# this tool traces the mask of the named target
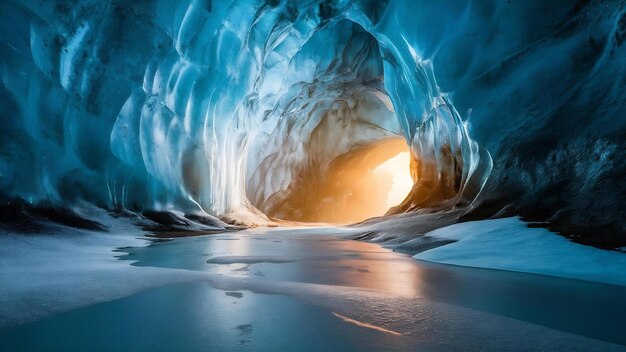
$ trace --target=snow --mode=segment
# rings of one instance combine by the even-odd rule
[[[128,218],[115,219],[101,214],[94,219],[109,226],[110,233],[82,231],[66,228],[60,233],[46,233],[31,235],[0,233],[0,314],[0,327],[32,321],[50,314],[127,296],[148,288],[174,283],[185,282],[205,278],[207,274],[186,270],[142,267],[132,266],[126,261],[119,261],[114,249],[127,246],[144,246],[149,243],[140,229],[134,226]]]
[[[416,254],[414,259],[440,263],[542,274],[626,286],[626,255],[616,251],[609,251],[574,243],[543,228],[529,228],[526,223],[515,217],[501,219],[459,223],[429,232],[423,236],[432,238],[457,241],[452,243]]]
[[[45,232],[29,235],[0,232],[0,328],[30,322],[52,314],[132,295],[149,288],[192,281],[207,280],[216,285],[229,280],[219,276],[219,271],[213,273],[182,268],[169,268],[132,265],[134,261],[118,259],[128,253],[119,251],[129,247],[143,247],[152,243],[140,226],[152,224],[149,220],[130,217],[113,217],[104,210],[83,204],[73,210],[81,216],[105,225],[108,232],[86,231],[55,225]],[[296,232],[301,235],[320,234],[334,235],[345,232],[341,229],[312,226],[298,228]],[[279,261],[283,263],[286,257],[267,255],[243,258],[245,262]],[[294,230],[287,228],[257,228],[249,231],[258,235],[273,233],[288,233]],[[241,262],[242,258],[231,256],[217,259],[226,262]],[[223,238],[234,239],[231,232]],[[270,246],[275,250],[276,242]]]

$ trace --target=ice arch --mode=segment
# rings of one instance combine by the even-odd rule
[[[65,6],[62,2],[41,5],[28,2],[4,4],[4,13],[13,13],[24,36],[4,37],[7,49],[5,65],[20,67],[12,73],[5,69],[5,93],[25,119],[15,128],[16,144],[24,143],[34,166],[31,179],[21,179],[23,163],[13,160],[3,163],[5,173],[16,177],[5,186],[31,201],[85,199],[112,207],[136,209],[154,208],[199,211],[251,221],[264,218],[263,211],[281,214],[276,205],[285,203],[302,175],[316,173],[322,176],[334,159],[358,147],[401,134],[411,148],[415,161],[412,165],[416,186],[414,192],[394,211],[408,211],[458,197],[446,206],[471,201],[488,175],[488,158],[471,139],[448,98],[437,89],[432,67],[403,36],[393,37],[376,28],[387,3],[338,1],[288,2],[235,1],[231,3],[204,1],[177,2],[157,1],[147,6],[110,2],[84,2],[78,7]],[[25,82],[21,79],[26,71],[31,77]]]
[[[398,133],[411,146],[416,189],[394,212],[479,205],[472,218],[519,214],[533,220],[546,221],[568,232],[597,226],[608,237],[623,230],[623,161],[624,52],[624,8],[619,2],[526,1],[522,2],[441,1],[251,1],[85,1],[70,4],[65,1],[10,0],[0,3],[1,87],[0,190],[5,197],[19,197],[33,202],[72,205],[85,200],[107,208],[148,209],[173,209],[260,220],[290,196],[292,184],[309,166],[305,160],[312,155],[320,166],[350,152],[350,148],[311,153],[304,147],[321,116],[340,111],[358,128],[371,124],[379,136],[353,142],[357,145]],[[361,114],[364,105],[369,112],[380,107],[381,114]]]
[[[160,169],[147,163],[149,173],[170,181],[166,185],[183,184],[183,192],[206,211],[221,215],[233,213],[235,218],[245,217],[241,211],[256,211],[245,195],[250,195],[254,204],[268,210],[288,197],[297,175],[313,164],[322,171],[335,157],[364,142],[382,138],[392,120],[382,112],[359,111],[359,118],[354,117],[354,106],[372,101],[365,95],[390,93],[398,115],[402,133],[411,146],[415,157],[414,172],[417,183],[414,192],[395,212],[435,205],[460,195],[446,207],[470,200],[475,196],[488,174],[490,160],[469,137],[464,125],[448,99],[439,92],[429,62],[423,60],[405,40],[396,45],[393,40],[374,31],[372,22],[357,8],[339,3],[318,2],[301,9],[295,3],[272,4],[240,3],[226,10],[225,21],[210,40],[191,40],[202,36],[204,24],[189,22],[206,8],[189,6],[182,19],[176,46],[181,57],[163,71],[168,77],[147,77],[146,81],[167,81],[165,105],[181,96],[185,109],[169,106],[175,121],[181,115],[186,135],[191,135],[196,152],[186,161],[182,182],[176,179],[177,168],[166,165]],[[368,125],[378,127],[380,136],[371,136],[369,131],[354,133],[333,144],[337,148],[320,150],[307,142],[332,109],[342,111],[334,117],[358,125],[370,114]],[[197,80],[207,71],[193,67],[188,62],[207,60],[207,52],[217,58],[205,63],[210,68],[212,81],[221,76],[218,84],[203,84],[203,92],[196,92]],[[386,55],[384,68],[379,67],[380,50]],[[157,86],[161,91],[152,92],[153,96],[161,96],[163,86]],[[207,105],[194,111],[193,103]],[[238,19],[238,28],[232,28],[233,19]],[[151,110],[147,116],[160,116]],[[469,195],[462,196],[468,184]],[[217,98],[206,103],[208,96]],[[173,150],[186,150],[176,145]],[[193,137],[200,130],[205,134]],[[159,75],[161,67],[154,70]],[[384,86],[379,82],[385,77]]]

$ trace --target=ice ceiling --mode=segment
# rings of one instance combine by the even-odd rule
[[[615,209],[626,192],[619,175],[624,175],[624,69],[626,26],[622,1],[417,1],[411,0],[243,1],[8,1],[0,3],[1,79],[0,191],[8,197],[21,197],[34,203],[73,204],[85,201],[109,208],[144,209],[175,209],[185,212],[205,212],[246,223],[263,222],[266,216],[308,221],[318,220],[342,195],[329,189],[370,177],[364,175],[408,146],[414,189],[393,212],[466,207],[472,216],[487,217],[500,212],[560,224],[570,229],[596,227],[610,232],[623,231],[624,208]],[[341,172],[351,166],[365,171],[348,177]]]

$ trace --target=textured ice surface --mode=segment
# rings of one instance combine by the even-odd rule
[[[272,1],[248,0],[226,1],[51,1],[11,0],[0,3],[0,125],[0,191],[34,202],[72,203],[80,198],[110,208],[203,211],[252,223],[264,223],[264,212],[288,197],[303,172],[323,172],[334,158],[362,144],[399,135],[405,138],[418,162],[413,165],[418,188],[398,211],[433,205],[450,197],[444,207],[472,203],[489,175],[489,181],[478,199],[484,206],[477,217],[490,216],[512,202],[506,212],[549,221],[566,232],[595,227],[586,237],[597,237],[600,244],[615,240],[610,235],[623,230],[624,170],[624,68],[626,25],[624,5],[617,1],[574,2],[570,1],[477,2],[473,1]]]
[[[327,2],[265,4],[259,1],[215,2],[182,2],[156,1],[152,3],[85,2],[73,7],[62,2],[38,3],[11,1],[3,4],[3,16],[7,18],[2,39],[6,50],[1,63],[13,69],[4,72],[5,115],[19,115],[16,126],[2,131],[6,135],[2,167],[5,192],[36,202],[41,200],[68,201],[79,197],[112,207],[201,209],[219,215],[234,213],[243,218],[241,206],[254,212],[248,201],[265,211],[285,198],[302,170],[311,167],[322,173],[331,160],[357,146],[402,134],[427,164],[449,169],[450,157],[467,166],[459,170],[470,176],[478,155],[457,113],[436,85],[430,63],[420,57],[406,41],[407,36],[391,28],[374,29],[387,4]],[[443,157],[436,149],[445,145],[448,151]],[[452,179],[457,177],[441,170],[440,176]],[[32,176],[22,179],[26,167]]]

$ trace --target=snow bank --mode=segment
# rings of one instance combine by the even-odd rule
[[[505,218],[503,219],[478,221],[455,224],[426,233],[424,237],[440,240],[454,240],[455,242],[416,254],[414,259],[449,264],[516,271],[548,275],[620,285],[626,285],[626,255],[618,252],[599,249],[574,243],[543,228],[529,228],[526,223],[517,218]]]
[[[66,228],[62,233],[29,235],[18,235],[0,232],[0,327],[28,322],[52,314],[100,302],[127,296],[147,288],[206,278],[206,273],[175,269],[141,267],[131,266],[128,261],[117,260],[115,249],[127,246],[143,246],[149,244],[142,231],[134,226],[130,218],[112,218],[104,212],[91,209],[91,215],[98,221],[107,225],[110,233],[83,231]]]

